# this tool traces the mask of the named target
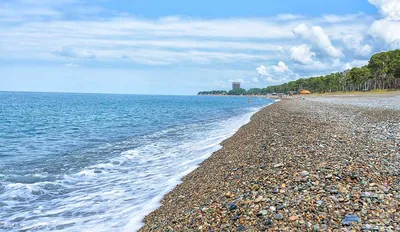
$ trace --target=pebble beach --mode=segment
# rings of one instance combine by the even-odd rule
[[[400,101],[398,95],[385,104],[385,98],[342,98],[284,99],[261,110],[252,117],[251,122],[242,127],[236,134],[222,143],[223,147],[206,160],[195,170],[182,179],[182,183],[164,197],[159,208],[145,217],[143,226],[139,231],[400,231]]]

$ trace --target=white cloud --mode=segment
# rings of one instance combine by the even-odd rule
[[[400,1],[398,0],[368,0],[369,2],[377,7],[381,13],[383,17],[389,20],[393,20],[396,21],[400,20]]]
[[[353,68],[353,66],[348,62],[343,66],[343,70],[348,70]]]
[[[282,61],[281,61],[276,65],[272,65],[271,67],[267,67],[263,65],[258,66],[256,69],[257,73],[264,78],[267,82],[272,83],[284,83],[282,82],[298,79],[299,75],[290,70],[288,66]]]
[[[250,71],[255,64],[264,64],[256,68],[260,76],[255,79],[248,75],[248,83],[255,83],[253,79],[262,83],[263,79],[274,81],[289,80],[297,77],[295,73],[307,74],[316,71],[327,72],[335,69],[339,72],[346,63],[352,64],[351,59],[361,59],[368,57],[374,49],[378,50],[377,41],[384,40],[394,48],[400,45],[400,31],[398,21],[394,20],[397,16],[396,5],[398,1],[388,1],[372,0],[381,10],[384,19],[377,21],[370,27],[376,16],[361,13],[345,15],[323,15],[314,17],[291,14],[280,14],[273,17],[259,18],[192,18],[184,16],[169,16],[157,19],[136,18],[128,14],[107,11],[104,15],[95,15],[104,9],[95,6],[97,1],[77,0],[15,0],[5,4],[0,2],[0,44],[8,44],[0,47],[0,59],[54,61],[66,65],[77,63],[84,65],[85,59],[90,60],[94,64],[108,64],[108,68],[118,63],[129,68],[132,64],[161,65],[191,65],[212,66],[216,64],[238,64]],[[73,14],[71,9],[78,5],[82,6],[82,12]],[[371,40],[367,34],[368,30],[378,40]]]
[[[376,6],[379,10],[383,18],[379,20],[374,21],[370,28],[370,34],[374,37],[382,40],[393,49],[400,48],[400,0],[367,0],[372,4]]]
[[[284,73],[285,72],[289,71],[289,68],[288,67],[284,62],[280,61],[279,60],[278,65],[276,65],[272,66],[273,70],[276,72]]]
[[[257,67],[256,70],[259,75],[264,76],[269,76],[269,72],[268,74],[267,69],[264,65],[261,65]]]
[[[323,16],[322,18],[322,22],[333,23],[337,23],[349,21],[353,21],[358,19],[360,17],[365,15],[363,13],[359,13],[357,14],[342,15],[328,14]]]
[[[310,64],[294,64],[293,67],[294,72],[303,74],[302,75],[302,76],[306,76],[310,73],[316,73],[314,72],[329,74],[327,73],[342,71],[345,64],[341,59],[337,58],[332,58],[334,59],[328,59],[323,62],[318,60]]]
[[[393,48],[400,48],[400,46],[398,47],[400,39],[400,21],[394,21],[386,19],[380,19],[382,20],[378,20],[373,23],[370,29],[370,33],[376,38],[381,39],[387,44]]]
[[[252,77],[252,82],[254,83],[258,83],[259,81],[258,77],[254,77],[253,79]]]
[[[344,70],[351,69],[355,67],[360,67],[364,66],[368,64],[369,60],[353,60],[353,61],[345,63],[342,69]]]
[[[84,50],[80,50],[74,49],[68,46],[67,46],[53,52],[53,54],[54,54],[58,56],[72,58],[91,59],[95,59],[96,57],[96,56],[92,51]]]
[[[293,32],[297,35],[298,35],[305,39],[310,41],[316,45],[317,45],[319,49],[327,54],[333,58],[338,58],[343,56],[342,52],[338,49],[337,49],[333,46],[329,37],[320,26],[314,26],[310,28],[308,28],[308,26],[304,24],[301,24],[294,28]]]
[[[314,59],[315,55],[316,55],[315,53],[311,51],[309,46],[305,44],[298,46],[291,47],[291,59],[296,62],[303,64],[311,64],[315,62]]]
[[[350,50],[351,52],[355,52],[355,54],[363,57],[367,57],[371,55],[372,49],[372,47],[368,44],[363,44],[363,40],[364,40],[363,36],[359,34],[344,34],[342,38],[342,41],[346,48]]]
[[[301,19],[305,17],[301,15],[289,14],[278,14],[277,17],[279,20],[287,21],[285,20],[292,20]]]
[[[284,54],[285,52],[284,48],[280,45],[275,49],[279,52],[277,53]]]

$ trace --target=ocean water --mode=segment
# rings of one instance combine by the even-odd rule
[[[272,103],[271,99],[255,98],[249,103],[246,97],[169,96],[121,95],[99,94],[20,93],[0,92],[0,231],[134,231],[140,228],[143,217],[159,206],[159,202],[166,193],[175,187],[183,176],[196,168],[198,164],[220,148],[219,144],[250,120],[250,116],[262,107]]]

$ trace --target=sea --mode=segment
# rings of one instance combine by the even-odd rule
[[[274,101],[262,98],[204,96],[166,96],[144,95],[88,94],[9,92],[0,92],[0,231],[137,231],[141,226],[143,217],[161,205],[159,200],[179,183],[181,178],[198,167],[198,165],[221,147],[220,143],[232,135],[243,125],[249,122],[253,114]]]

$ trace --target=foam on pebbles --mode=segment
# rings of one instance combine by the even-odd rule
[[[140,231],[380,231],[400,231],[400,157],[399,131],[400,121],[400,111],[396,109],[359,107],[355,104],[341,104],[303,100],[283,100],[278,103],[265,108],[253,116],[251,122],[243,127],[232,137],[223,143],[223,148],[216,152],[197,169],[185,177],[182,183],[163,198],[161,207],[147,216],[144,221],[145,225]],[[187,197],[180,198],[181,194]]]

